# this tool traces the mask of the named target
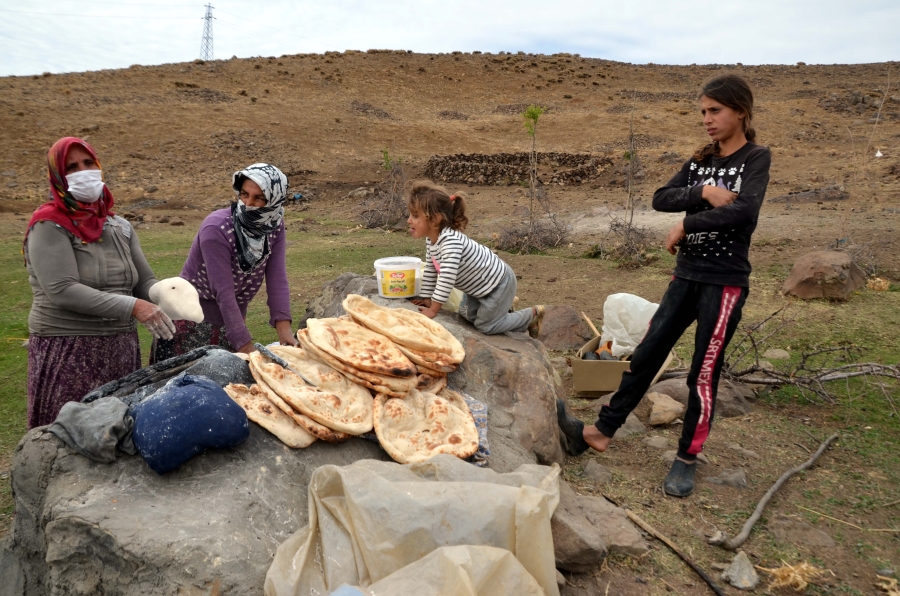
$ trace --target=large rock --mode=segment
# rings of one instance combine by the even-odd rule
[[[317,442],[303,450],[292,450],[253,423],[250,436],[239,448],[207,453],[192,459],[178,470],[160,477],[137,456],[121,456],[112,464],[99,464],[75,453],[54,436],[39,429],[31,430],[18,445],[11,474],[16,511],[13,530],[4,544],[9,552],[0,557],[0,593],[32,596],[50,594],[92,595],[100,593],[137,595],[259,593],[276,547],[307,521],[307,484],[313,470],[324,464],[344,465],[363,458],[389,459],[376,442],[355,438],[339,445]],[[11,591],[17,580],[24,585],[24,591]]]
[[[853,262],[849,254],[845,252],[828,250],[808,253],[799,258],[795,263],[788,278],[782,288],[782,292],[804,299],[824,298],[846,300],[852,292],[865,286],[866,277],[862,269]]]
[[[538,340],[542,342],[547,349],[554,350],[560,350],[579,349],[595,335],[578,312],[571,305],[548,305],[546,310]]]
[[[491,452],[491,468],[501,473],[514,470],[523,463],[562,463],[563,457],[556,421],[555,399],[564,396],[562,385],[542,344],[521,333],[488,336],[476,331],[472,325],[455,314],[442,311],[435,318],[462,343],[466,352],[466,357],[459,370],[449,376],[449,384],[488,404],[488,429]],[[304,319],[341,316],[345,314],[340,302],[350,293],[364,295],[379,305],[415,310],[415,306],[405,300],[379,298],[374,277],[345,273],[323,287],[322,295],[310,303]]]
[[[725,380],[719,380],[715,410],[715,415],[719,417],[734,417],[746,414],[751,411],[751,406],[748,400],[756,398],[753,391],[745,385]],[[650,387],[647,394],[654,392],[667,395],[687,407],[689,391],[686,382],[686,378],[676,378],[662,381]]]
[[[291,450],[253,423],[249,439],[238,448],[202,454],[172,473],[159,477],[137,456],[121,456],[113,464],[99,464],[76,454],[54,436],[37,429],[28,433],[17,447],[11,476],[17,511],[12,531],[0,547],[0,596],[41,596],[49,594],[191,595],[261,593],[265,574],[277,546],[307,522],[307,487],[312,471],[325,464],[346,465],[364,458],[389,459],[377,443],[357,438],[342,444],[315,443],[304,450]],[[555,400],[563,390],[541,343],[520,334],[486,337],[456,316],[440,314],[438,319],[462,342],[468,355],[450,383],[489,405],[490,466],[499,472],[511,471],[523,463],[563,462],[555,416]],[[410,305],[406,302],[377,299],[374,278],[349,274],[326,286],[316,316],[343,315],[340,302],[348,292],[361,293],[390,306]]]
[[[601,497],[577,495],[567,483],[560,481],[560,501],[551,523],[557,567],[574,572],[585,572],[595,570],[603,560],[608,552],[638,556],[645,554],[649,549],[640,532],[628,519],[625,511]]]

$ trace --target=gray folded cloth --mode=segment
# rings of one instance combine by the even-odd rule
[[[132,439],[133,418],[127,414],[128,406],[117,397],[108,396],[89,403],[71,402],[64,405],[56,419],[46,430],[54,434],[76,452],[95,461],[109,463],[115,462],[117,450],[133,455],[136,451]]]

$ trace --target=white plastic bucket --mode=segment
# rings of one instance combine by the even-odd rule
[[[410,298],[418,295],[420,287],[422,271],[424,264],[420,258],[399,256],[379,259],[374,263],[379,295],[386,298]]]

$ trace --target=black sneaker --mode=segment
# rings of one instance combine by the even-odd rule
[[[694,475],[696,470],[697,464],[688,464],[676,458],[663,483],[664,492],[670,496],[679,497],[686,497],[692,493],[694,489]]]
[[[585,452],[589,447],[583,437],[584,423],[567,413],[564,400],[558,398],[556,402],[557,408],[557,412],[558,424],[565,440],[565,447],[567,452],[571,455],[576,456]]]

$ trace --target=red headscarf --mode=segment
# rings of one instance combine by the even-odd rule
[[[52,221],[87,243],[95,242],[100,238],[107,215],[114,215],[111,211],[114,203],[113,196],[105,185],[101,197],[96,203],[84,203],[76,200],[68,191],[68,184],[66,178],[66,158],[71,147],[75,145],[80,146],[92,157],[99,167],[100,163],[93,148],[84,140],[74,137],[64,137],[56,142],[48,151],[48,175],[50,186],[49,201],[37,209],[33,214],[27,226],[26,236],[35,224],[42,221]]]

